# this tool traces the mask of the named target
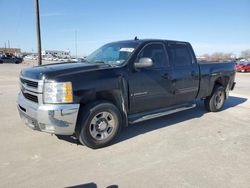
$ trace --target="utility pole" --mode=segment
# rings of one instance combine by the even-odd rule
[[[36,22],[37,38],[37,42],[38,58],[38,65],[42,65],[41,49],[41,42],[40,27],[40,22],[39,7],[39,0],[35,0],[35,8],[36,18]]]
[[[10,48],[10,41],[8,39],[8,48]]]
[[[76,53],[75,51],[76,55],[76,59],[77,57],[77,30],[75,30],[75,47]]]

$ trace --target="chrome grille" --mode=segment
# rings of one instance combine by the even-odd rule
[[[38,103],[41,101],[42,96],[43,84],[43,80],[36,80],[21,76],[20,79],[20,88],[23,95],[26,99],[33,102]]]
[[[20,79],[21,83],[30,87],[34,88],[38,88],[38,82],[25,79],[21,78]]]
[[[27,99],[36,103],[38,103],[38,96],[28,93],[26,93],[22,91],[23,96]]]

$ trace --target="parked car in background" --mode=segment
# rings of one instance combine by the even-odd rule
[[[241,63],[237,63],[236,66],[236,71],[241,72],[249,72],[250,70],[250,62],[239,62]]]
[[[51,60],[56,61],[60,60],[58,59],[60,58],[55,57]]]
[[[0,56],[0,61],[1,65],[3,63],[9,63],[18,64],[22,62],[23,60],[23,58],[17,57],[13,55],[4,55]]]
[[[28,55],[24,57],[25,59],[32,60],[37,60],[37,56],[35,55]]]

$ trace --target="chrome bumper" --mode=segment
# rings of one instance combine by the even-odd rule
[[[38,104],[25,99],[21,92],[18,95],[18,99],[17,104],[18,102],[18,108],[21,119],[25,122],[26,125],[35,130],[37,130],[49,133],[61,135],[71,135],[74,133],[76,124],[79,107],[81,105],[77,104],[65,104],[61,105],[43,104]]]

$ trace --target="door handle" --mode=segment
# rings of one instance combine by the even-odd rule
[[[163,75],[162,73],[162,78],[165,79],[170,79],[170,77],[168,73],[164,73]]]

